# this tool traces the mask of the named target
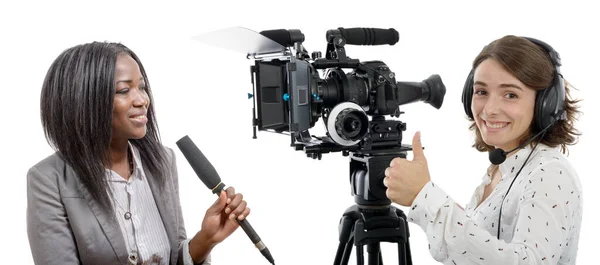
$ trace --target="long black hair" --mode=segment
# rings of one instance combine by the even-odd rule
[[[112,133],[113,105],[116,83],[116,63],[118,54],[126,54],[132,57],[138,64],[145,82],[150,102],[153,102],[150,84],[143,66],[137,55],[121,43],[93,42],[75,46],[63,51],[51,65],[44,80],[41,93],[41,120],[46,139],[52,148],[75,170],[83,184],[104,211],[112,212],[105,165],[111,161],[109,149]],[[142,138],[129,140],[139,150],[142,162],[149,170],[152,177],[157,178],[162,185],[166,177],[166,154],[161,143],[153,105],[150,104],[147,113],[148,122],[146,135]]]

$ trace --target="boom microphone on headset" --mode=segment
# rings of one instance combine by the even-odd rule
[[[489,159],[492,164],[497,165],[498,165],[502,163],[506,160],[506,155],[518,149],[522,148],[533,141],[536,138],[550,128],[557,120],[556,119],[552,122],[548,126],[532,137],[531,137],[526,141],[522,144],[511,150],[507,152],[500,148],[496,148],[493,150],[489,152]]]
[[[186,159],[200,179],[213,193],[218,195],[225,188],[225,184],[221,180],[218,174],[212,165],[188,136],[186,136],[177,141],[176,143]],[[274,264],[274,260],[269,250],[246,219],[239,221],[236,216],[236,220],[251,240],[260,251],[265,258],[272,264]]]

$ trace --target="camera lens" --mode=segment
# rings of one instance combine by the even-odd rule
[[[368,120],[364,112],[349,108],[344,110],[336,117],[335,128],[338,134],[342,138],[346,140],[353,141],[359,140],[363,138],[367,132]]]
[[[329,135],[334,142],[343,146],[349,146],[354,145],[361,141],[364,138],[368,131],[369,120],[367,115],[361,107],[355,103],[349,102],[345,102],[337,105],[332,109],[327,118],[326,127]]]
[[[343,112],[339,115],[343,117],[337,121],[336,128],[342,137],[348,140],[358,140],[356,137],[360,134],[363,124],[363,123],[357,115],[356,111],[350,110],[346,110],[345,113]]]

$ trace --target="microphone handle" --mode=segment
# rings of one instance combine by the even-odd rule
[[[235,220],[245,232],[252,242],[265,258],[272,264],[274,264],[274,260],[269,250],[266,246],[253,228],[245,217],[241,222],[236,216]],[[218,195],[222,190],[226,190],[225,185],[221,182],[212,192]]]
[[[240,226],[250,238],[257,248],[262,251],[264,249],[266,249],[266,247],[256,232],[246,219],[239,221],[236,216],[236,220]]]

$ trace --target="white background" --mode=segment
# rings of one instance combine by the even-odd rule
[[[165,1],[161,4],[123,1],[60,2],[56,1],[0,3],[0,125],[2,183],[0,187],[1,216],[0,245],[2,264],[32,264],[25,224],[26,194],[25,178],[28,168],[52,153],[44,138],[39,117],[39,98],[42,81],[52,61],[66,48],[90,41],[122,42],[137,53],[147,70],[152,87],[163,142],[177,151],[182,205],[189,237],[199,229],[206,208],[216,199],[196,176],[175,145],[182,136],[189,135],[214,165],[225,183],[243,193],[252,210],[249,220],[271,251],[277,264],[332,264],[338,242],[338,221],[345,209],[354,204],[350,191],[347,158],[338,153],[325,155],[322,161],[309,159],[289,146],[289,136],[260,132],[257,139],[252,139],[251,115],[252,101],[246,98],[251,89],[249,68],[252,63],[245,55],[220,49],[191,40],[194,35],[231,26],[241,26],[257,31],[272,29],[300,29],[306,36],[305,46],[310,51],[326,51],[325,31],[339,27],[363,27],[394,28],[400,32],[400,40],[395,46],[347,47],[348,56],[362,60],[383,60],[396,74],[398,81],[421,81],[433,74],[440,74],[447,90],[443,106],[439,111],[427,104],[417,103],[401,106],[406,113],[400,119],[408,124],[404,143],[408,144],[417,130],[421,131],[432,179],[462,205],[467,202],[489,163],[487,155],[471,148],[472,139],[460,100],[461,90],[472,61],[484,45],[507,34],[531,36],[546,41],[557,49],[562,57],[564,77],[576,87],[575,96],[584,99],[581,110],[585,113],[576,125],[583,133],[578,145],[571,147],[569,159],[578,171],[584,188],[584,216],[578,260],[583,264],[594,263],[598,231],[595,204],[600,198],[596,190],[598,173],[593,171],[592,163],[597,162],[599,101],[598,8],[572,1],[498,2],[491,3],[448,1],[247,1],[236,3],[229,1],[191,2]],[[268,264],[240,229],[213,250],[214,264]],[[425,234],[418,226],[411,224],[409,230],[414,264],[436,264],[428,252]],[[396,247],[386,243],[383,250],[385,264],[396,264]],[[312,132],[320,135],[324,132],[321,119]],[[355,263],[354,250],[350,263]]]

